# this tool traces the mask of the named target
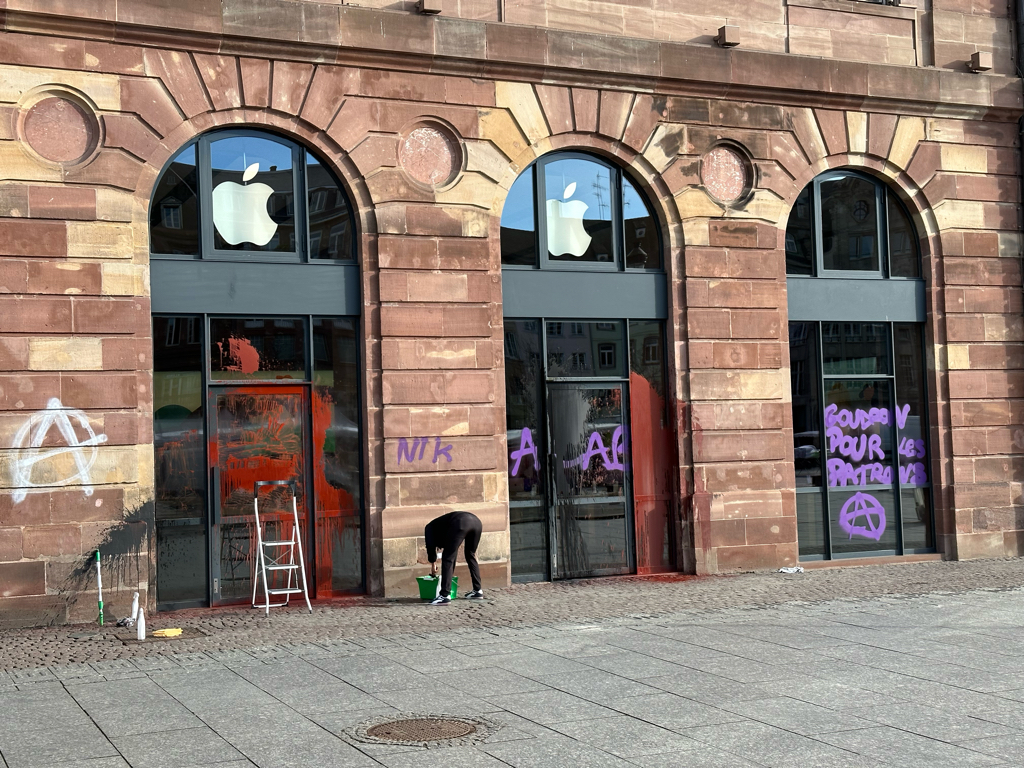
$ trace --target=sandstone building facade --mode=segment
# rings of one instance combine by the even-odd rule
[[[725,0],[713,9],[693,0],[442,0],[438,14],[411,2],[334,3],[293,0],[5,0],[0,48],[0,625],[90,620],[95,612],[94,551],[104,556],[106,597],[116,614],[138,589],[152,610],[248,601],[252,584],[252,491],[255,480],[294,480],[316,597],[411,594],[423,569],[422,526],[441,512],[463,508],[481,516],[484,587],[517,581],[680,570],[708,574],[864,556],[972,558],[1017,555],[1024,549],[1024,322],[1022,318],[1019,119],[1024,112],[1012,7],[987,0],[919,0],[916,6],[840,0]]]

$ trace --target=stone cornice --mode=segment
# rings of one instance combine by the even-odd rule
[[[768,103],[997,120],[1016,120],[1024,110],[1020,78],[964,73],[943,69],[875,64],[749,50],[720,48],[398,12],[294,0],[157,0],[9,0],[2,16],[4,30],[197,51],[457,75],[623,89]]]

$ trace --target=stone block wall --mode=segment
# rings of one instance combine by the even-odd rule
[[[1017,120],[1023,107],[1019,79],[881,63],[821,62],[798,56],[547,30],[490,20],[486,7],[461,0],[454,12],[479,15],[475,21],[330,5],[267,1],[282,13],[263,17],[240,5],[187,3],[169,31],[163,3],[147,0],[116,10],[116,35],[102,3],[64,21],[27,1],[6,13],[0,41],[0,611],[9,623],[90,619],[95,597],[87,557],[98,547],[111,554],[106,582],[116,604],[153,585],[151,356],[147,229],[149,197],[163,164],[195,134],[225,126],[255,125],[294,136],[327,158],[349,189],[359,215],[363,280],[366,554],[369,589],[376,594],[410,594],[423,565],[422,525],[445,510],[472,509],[485,521],[481,554],[487,586],[509,583],[509,558],[499,220],[506,193],[523,167],[557,148],[595,152],[628,167],[653,203],[663,228],[669,277],[670,405],[676,421],[682,536],[680,566],[703,573],[792,565],[797,557],[784,246],[786,220],[797,194],[818,172],[852,166],[885,179],[913,211],[926,257],[933,474],[940,549],[950,558],[1018,554],[1022,548],[1024,461],[1024,331],[1021,302]],[[705,155],[723,141],[741,147],[755,171],[749,196],[723,206],[707,193],[701,171]],[[838,41],[851,27],[822,21],[830,13],[850,15],[838,0],[803,0],[804,17]],[[775,3],[736,5],[771,19]],[[1003,18],[977,3],[960,16]],[[531,6],[507,1],[509,15]]]
[[[994,52],[998,74],[1013,74],[1012,3],[1003,2],[952,0],[919,0],[899,5],[885,5],[862,0],[731,0],[710,5],[699,0],[631,0],[627,3],[606,0],[444,0],[442,16],[641,39],[658,39],[713,47],[719,28],[727,24],[741,27],[742,47],[750,50],[780,52],[823,58],[914,66],[934,66],[963,71],[975,50]],[[416,0],[360,0],[358,6],[414,13]]]

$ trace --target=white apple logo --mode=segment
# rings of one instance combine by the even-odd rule
[[[570,254],[578,258],[584,255],[589,247],[592,239],[583,226],[583,216],[590,206],[579,200],[566,202],[548,199],[547,204],[547,228],[548,250],[554,256]],[[572,182],[565,188],[563,196],[566,200],[575,192],[576,183]]]
[[[264,246],[273,238],[278,226],[271,218],[267,210],[267,201],[274,191],[269,185],[262,183],[240,185],[233,182],[223,182],[214,189],[212,195],[212,211],[215,228],[226,242],[232,245],[248,242],[258,246]],[[245,170],[242,178],[243,184],[253,178],[259,170],[259,162],[249,165]]]

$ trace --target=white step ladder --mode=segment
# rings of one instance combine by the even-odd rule
[[[295,481],[259,481],[254,484],[254,508],[257,537],[257,571],[253,580],[252,608],[264,608],[269,617],[269,608],[288,606],[291,595],[302,594],[311,614],[312,610],[309,598],[297,508]],[[263,486],[289,486],[291,493],[293,517],[292,535],[289,539],[277,540],[265,540],[259,512],[259,492]],[[285,587],[270,587],[268,573],[284,572],[287,576]],[[263,604],[257,604],[258,585],[261,578],[263,583]],[[283,601],[271,602],[272,595],[276,598],[283,596]]]

